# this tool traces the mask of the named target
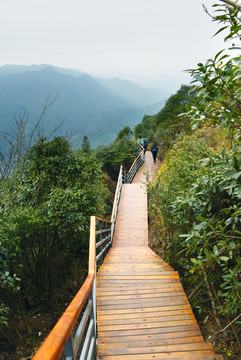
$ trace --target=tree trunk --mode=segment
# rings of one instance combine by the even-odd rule
[[[206,271],[204,267],[202,267],[202,271],[204,276],[204,280],[206,285],[208,294],[210,299],[213,311],[214,317],[216,321],[219,328],[221,328],[221,322],[218,316],[216,308],[215,301],[211,288],[210,283],[209,285],[208,277]]]

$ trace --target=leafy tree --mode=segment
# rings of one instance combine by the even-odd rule
[[[11,178],[5,180],[1,189],[1,220],[0,224],[1,246],[0,256],[2,264],[0,276],[0,291],[3,296],[2,310],[11,303],[10,309],[14,313],[9,313],[9,321],[14,321],[20,312],[26,312],[33,302],[40,305],[44,305],[55,321],[56,305],[72,267],[77,260],[85,258],[88,247],[89,217],[93,214],[102,215],[105,211],[105,200],[107,193],[102,180],[102,174],[98,162],[94,156],[80,151],[73,151],[68,141],[62,138],[58,137],[49,142],[42,138],[30,149],[21,167]],[[6,336],[3,325],[2,334]]]
[[[146,136],[152,141],[157,143],[161,151],[158,153],[164,155],[169,148],[176,142],[181,134],[190,133],[191,129],[191,122],[188,116],[180,118],[179,115],[187,111],[187,105],[191,105],[194,103],[196,96],[196,90],[193,90],[192,87],[186,85],[182,85],[180,89],[177,93],[173,95],[167,100],[165,105],[160,111],[160,112],[152,116],[144,116],[141,124],[138,124],[135,128],[135,138]]]
[[[90,153],[90,151],[91,149],[89,140],[87,136],[84,136],[81,143],[81,150],[86,153]]]
[[[216,291],[220,299],[217,308],[221,314],[233,315],[237,314],[241,309],[241,285],[239,281],[239,274],[241,262],[240,251],[241,247],[240,238],[241,229],[240,225],[241,219],[240,205],[241,193],[241,181],[240,177],[241,163],[241,150],[239,149],[237,157],[237,151],[228,153],[224,152],[219,156],[215,154],[199,164],[203,174],[192,184],[187,193],[180,196],[173,202],[173,214],[180,223],[187,220],[191,216],[194,220],[191,227],[190,232],[182,236],[188,249],[188,253],[192,261],[191,273],[199,270],[202,273],[211,274],[210,276],[215,285],[211,292]]]
[[[188,193],[190,186],[203,174],[204,170],[200,168],[200,159],[209,156],[210,152],[207,143],[200,132],[191,136],[185,136],[183,140],[174,145],[169,151],[166,156],[165,163],[161,167],[158,172],[154,182],[148,186],[150,218],[153,223],[152,227],[153,231],[158,231],[158,238],[160,242],[158,251],[161,252],[161,256],[163,257],[174,266],[178,266],[181,271],[181,265],[179,252],[183,247],[177,239],[177,234],[189,231],[195,218],[190,214],[181,223],[174,212],[174,204],[177,198],[184,194]]]
[[[155,132],[155,121],[156,115],[151,116],[145,115],[144,116],[141,123],[136,125],[134,129],[136,139],[140,137],[142,138],[145,137],[152,139]]]
[[[213,59],[209,59],[205,64],[199,63],[198,68],[187,70],[193,77],[193,83],[199,83],[195,88],[198,98],[197,103],[189,109],[189,115],[194,124],[194,128],[200,124],[207,123],[212,126],[220,126],[224,129],[232,129],[237,139],[240,135],[241,122],[240,118],[241,112],[240,68],[241,56],[231,57],[230,53],[225,50],[220,50]],[[238,7],[214,4],[215,13],[212,17],[213,21],[220,23],[223,25],[215,35],[225,30],[227,34],[224,41],[232,40],[233,42],[238,41],[238,45],[240,45],[241,36],[240,15]],[[233,43],[230,50],[234,50],[238,47]]]
[[[116,140],[120,140],[124,138],[132,138],[134,134],[133,130],[130,127],[126,126],[126,127],[119,131],[118,135],[116,139]]]
[[[156,127],[155,136],[159,141],[164,154],[168,148],[176,142],[180,134],[190,133],[191,127],[191,123],[187,116],[180,119],[179,115],[186,111],[187,105],[194,103],[195,99],[195,91],[191,92],[191,87],[186,85],[182,85],[175,95],[172,95],[167,101],[164,107],[156,116],[155,129]]]
[[[133,133],[129,127],[125,127],[124,129],[120,131],[116,139],[110,144],[105,146],[101,146],[96,149],[96,155],[100,162],[102,162],[102,167],[103,171],[107,173],[113,180],[117,180],[119,172],[120,166],[123,165],[127,169],[129,169],[138,154],[139,148],[138,144],[133,137]]]

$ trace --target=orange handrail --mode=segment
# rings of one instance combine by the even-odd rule
[[[138,159],[141,155],[140,154],[135,158],[134,162],[133,162],[131,167],[128,172],[130,173],[131,171]]]
[[[71,333],[73,327],[82,309],[90,291],[92,287],[95,276],[93,273],[88,275],[84,283],[79,291],[61,317],[37,352],[33,358],[33,360],[57,360],[60,356],[69,337]]]

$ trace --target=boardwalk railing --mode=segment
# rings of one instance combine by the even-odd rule
[[[122,175],[124,184],[125,183],[131,183],[134,178],[135,175],[138,170],[144,161],[144,148],[141,147],[141,150],[139,155],[134,161],[129,171],[128,171],[123,167]]]
[[[102,263],[108,251],[112,244],[121,191],[122,183],[131,183],[137,171],[144,161],[144,149],[140,145],[140,152],[128,172],[122,165],[120,169],[113,205],[111,221],[99,218],[91,215],[90,224],[89,257],[88,276],[79,291],[35,355],[32,360],[58,360],[62,354],[61,359],[72,360],[78,359],[82,360],[86,360],[96,359],[97,353],[97,332],[96,309],[96,273],[99,267]]]

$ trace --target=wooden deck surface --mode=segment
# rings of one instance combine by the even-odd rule
[[[211,345],[205,343],[179,279],[178,273],[154,253],[148,246],[148,228],[146,188],[144,184],[147,170],[151,177],[158,164],[152,164],[151,154],[147,151],[145,162],[137,174],[132,184],[123,184],[114,237],[114,243],[97,275],[97,311],[98,333],[98,359],[115,360],[142,360],[165,359],[179,360],[183,359],[214,360],[215,355]]]

